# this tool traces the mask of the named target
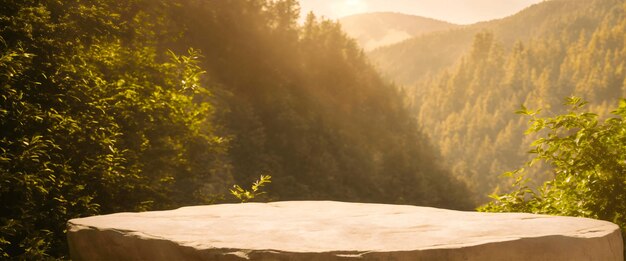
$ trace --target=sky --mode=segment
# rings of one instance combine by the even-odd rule
[[[469,24],[477,22],[501,18],[514,14],[531,5],[544,0],[300,0],[301,12],[301,17],[305,17],[308,12],[312,11],[318,16],[323,16],[330,19],[336,19],[358,13],[381,12],[396,12],[415,15],[437,19],[458,24]]]

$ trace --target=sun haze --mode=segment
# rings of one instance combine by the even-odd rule
[[[430,0],[389,0],[385,1],[379,0],[300,0],[302,18],[311,11],[318,16],[323,16],[330,19],[336,19],[347,16],[360,13],[377,12],[396,12],[433,18],[449,22],[460,24],[468,24],[505,17],[513,14],[533,4],[544,1],[542,0]]]

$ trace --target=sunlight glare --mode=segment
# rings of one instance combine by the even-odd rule
[[[364,13],[368,11],[368,4],[362,0],[346,0],[342,1],[338,1],[331,3],[330,7],[334,17],[340,18],[354,14],[360,13]]]

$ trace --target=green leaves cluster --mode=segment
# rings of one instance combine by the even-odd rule
[[[480,211],[503,212],[526,212],[586,217],[611,221],[626,230],[626,100],[621,100],[617,109],[613,111],[613,116],[603,121],[598,120],[597,114],[582,111],[587,103],[578,97],[567,98],[566,104],[570,106],[569,113],[545,118],[536,116],[534,112],[523,109],[520,113],[531,115],[529,133],[538,133],[542,137],[534,141],[531,153],[535,156],[525,167],[536,167],[538,161],[548,165],[551,176],[541,187],[536,189],[530,188],[524,175],[525,168],[507,174],[515,178],[513,192],[497,195],[492,195],[493,201],[479,208]]]
[[[230,193],[238,199],[243,203],[247,202],[254,199],[266,192],[259,190],[268,183],[271,183],[271,175],[261,175],[259,179],[254,182],[251,186],[250,190],[243,189],[238,185],[234,185],[232,189],[230,189]]]

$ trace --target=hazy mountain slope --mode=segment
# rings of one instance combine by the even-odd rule
[[[505,48],[509,48],[517,41],[525,41],[533,37],[557,35],[571,27],[592,29],[598,21],[577,15],[581,12],[595,12],[591,7],[594,1],[583,1],[553,0],[534,5],[512,16],[502,19],[478,23],[451,30],[436,32],[416,37],[412,39],[374,50],[368,54],[370,58],[383,74],[397,83],[405,85],[414,83],[425,78],[429,75],[454,64],[471,46],[473,37],[477,33],[483,31],[493,32],[497,40],[502,42]]]
[[[351,37],[357,40],[360,46],[367,51],[372,50],[378,47],[397,43],[410,38],[430,32],[446,30],[458,27],[457,25],[429,18],[398,13],[384,12],[359,14],[346,17],[339,20],[343,30]]]
[[[527,120],[513,113],[522,103],[531,108],[541,107],[545,113],[560,113],[563,98],[572,95],[581,96],[594,104],[594,110],[604,115],[624,94],[624,34],[624,2],[619,0],[563,1],[554,0],[535,5],[513,16],[500,20],[481,23],[452,31],[429,34],[370,53],[390,78],[405,84],[413,105],[413,112],[423,129],[432,139],[457,177],[465,179],[477,195],[485,196],[500,184],[508,184],[507,180],[498,179],[499,174],[520,167],[528,157],[527,151],[531,138],[523,137]],[[540,173],[533,173],[534,178],[541,179]]]
[[[232,138],[229,156],[235,181],[240,184],[249,184],[262,173],[271,174],[273,178],[267,195],[276,200],[322,199],[367,202],[388,202],[443,206],[453,208],[467,207],[467,188],[438,163],[438,156],[403,104],[403,96],[397,88],[382,79],[353,40],[346,37],[337,23],[308,16],[303,25],[297,23],[297,1],[227,1],[181,0],[184,6],[171,16],[180,19],[176,28],[187,28],[181,42],[171,48],[183,50],[190,46],[202,51],[204,57],[202,65],[216,89],[219,119]]]

